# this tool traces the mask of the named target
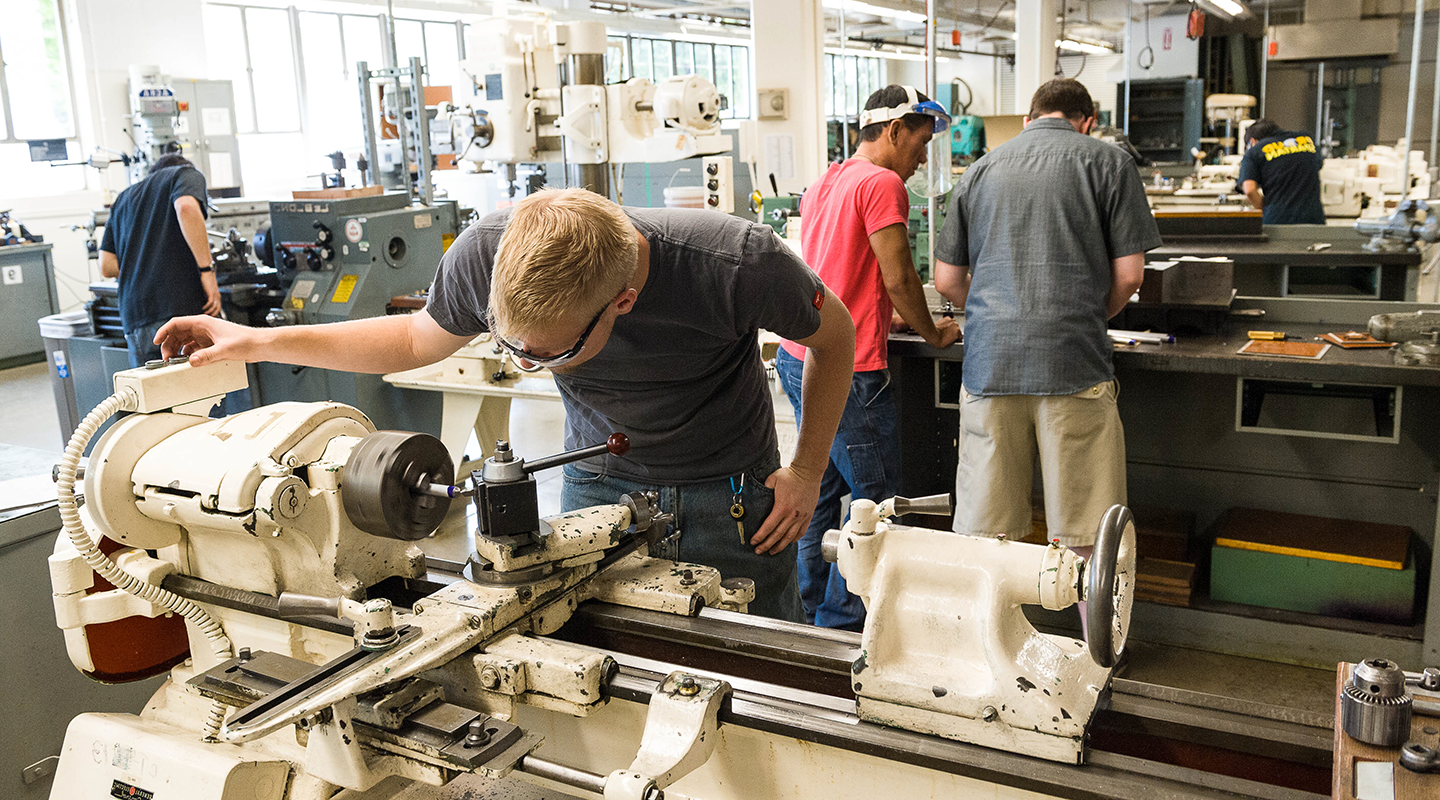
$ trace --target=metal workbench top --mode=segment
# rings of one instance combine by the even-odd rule
[[[1370,239],[1348,227],[1315,225],[1264,226],[1267,241],[1225,240],[1206,239],[1167,241],[1160,247],[1147,253],[1147,261],[1169,260],[1183,256],[1210,257],[1222,256],[1230,258],[1238,265],[1282,263],[1293,266],[1371,265],[1380,266],[1412,266],[1420,263],[1420,254],[1416,252],[1378,253],[1365,250],[1362,246]],[[1311,252],[1308,247],[1317,242],[1330,243],[1330,248]]]
[[[1175,344],[1116,346],[1114,360],[1116,368],[1234,375],[1251,378],[1388,385],[1440,386],[1440,368],[1394,365],[1391,348],[1344,349],[1334,345],[1318,360],[1237,354],[1237,350],[1246,343],[1249,329],[1280,330],[1304,342],[1326,332],[1364,331],[1371,312],[1412,310],[1421,306],[1401,303],[1348,303],[1317,301],[1256,300],[1239,306],[1270,306],[1273,312],[1264,317],[1230,317],[1221,335],[1179,335]],[[941,350],[930,346],[914,333],[891,334],[888,352],[893,356],[926,357],[957,361],[963,360],[963,344]],[[1293,311],[1298,307],[1304,309],[1318,321],[1285,321],[1285,309]]]

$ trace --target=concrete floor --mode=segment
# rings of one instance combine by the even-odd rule
[[[1273,663],[1132,641],[1125,678],[1270,704],[1287,706],[1327,715],[1334,713],[1334,672]],[[0,371],[0,489],[4,489],[6,478],[48,472],[48,465],[58,459],[62,446],[59,424],[45,363]],[[527,459],[559,452],[563,447],[563,409],[557,401],[517,400],[511,406],[511,443],[516,452]],[[416,800],[452,798],[507,797],[516,800],[550,800],[564,796],[518,781],[495,782],[470,779],[443,788],[417,787],[402,796]],[[435,556],[463,559],[472,548],[462,528],[426,541],[425,548]],[[537,475],[541,515],[559,512],[560,469]],[[788,403],[778,397],[777,411],[788,417]]]

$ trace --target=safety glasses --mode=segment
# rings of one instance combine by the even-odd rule
[[[512,341],[492,330],[494,340],[513,356],[531,363],[537,368],[548,368],[562,366],[574,360],[583,351],[587,341],[610,304],[608,303],[597,312],[573,346],[563,353],[551,356],[541,356],[526,350],[518,343]]]

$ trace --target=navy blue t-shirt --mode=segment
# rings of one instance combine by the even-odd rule
[[[1259,141],[1245,153],[1240,166],[1239,185],[1243,188],[1245,180],[1255,180],[1264,193],[1262,217],[1263,224],[1325,224],[1325,214],[1321,198],[1321,186],[1319,176],[1323,161],[1311,136],[1301,132],[1281,132],[1276,135]]]
[[[182,196],[194,197],[207,218],[205,178],[200,171],[190,166],[181,165],[158,170],[122,192],[112,205],[100,249],[115,254],[119,264],[119,302],[123,328],[128,332],[178,316],[202,313],[206,298],[195,258],[184,238],[173,204]]]

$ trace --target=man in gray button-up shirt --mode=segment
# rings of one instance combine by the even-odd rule
[[[1034,453],[1040,456],[1049,536],[1071,546],[1093,545],[1096,526],[1107,507],[1126,500],[1123,433],[1115,406],[1116,391],[1107,322],[1141,285],[1145,252],[1162,244],[1133,161],[1120,149],[1085,135],[1095,123],[1094,103],[1078,81],[1057,78],[1036,91],[1023,132],[970,166],[954,192],[950,212],[936,242],[936,288],[965,311],[961,443],[955,529],[964,533],[1019,536],[1030,530]]]

